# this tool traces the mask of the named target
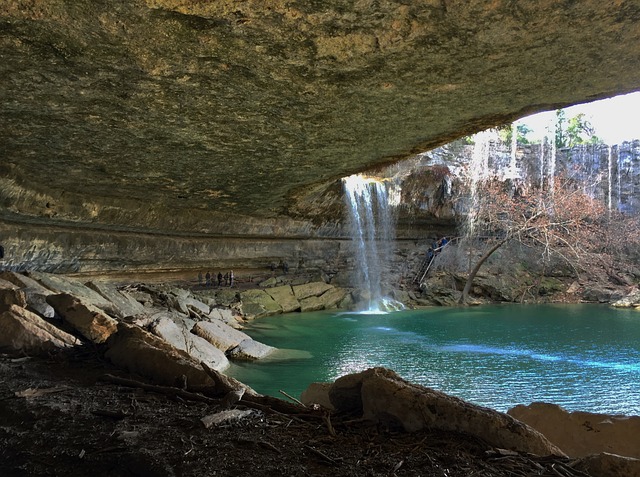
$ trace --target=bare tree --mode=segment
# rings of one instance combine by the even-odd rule
[[[475,224],[469,229],[474,232],[470,239],[484,242],[484,252],[470,271],[460,299],[460,304],[465,304],[477,273],[490,256],[506,243],[514,240],[530,246],[538,246],[547,258],[553,253],[561,257],[578,271],[588,265],[590,257],[603,245],[603,236],[608,233],[611,221],[603,204],[585,193],[585,189],[574,181],[561,177],[555,177],[553,186],[546,189],[535,189],[527,190],[520,180],[499,180],[495,178],[489,178],[476,185],[476,197],[473,210],[469,212]]]

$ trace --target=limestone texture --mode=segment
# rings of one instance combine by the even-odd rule
[[[339,177],[390,164],[461,136],[541,110],[597,99],[640,89],[640,52],[640,6],[636,0],[551,2],[424,0],[409,2],[360,0],[353,2],[260,1],[140,0],[1,0],[0,5],[0,159],[0,229],[6,254],[3,265],[59,272],[184,267],[222,259],[229,267],[259,257],[266,264],[283,257],[314,263],[326,246],[321,240],[343,216],[334,199],[340,192]],[[319,239],[301,249],[296,239]]]
[[[569,412],[557,405],[548,403],[536,402],[527,406],[523,405],[516,406],[508,411],[510,415],[539,431],[571,457],[584,457],[594,454],[605,453],[640,459],[640,447],[637,440],[640,435],[640,416],[619,416],[584,412],[580,411]]]
[[[362,372],[344,376],[336,380],[328,391],[329,400],[334,408],[339,411],[361,412],[363,418],[412,432],[427,428],[463,432],[477,437],[497,447],[522,452],[527,452],[539,455],[565,455],[562,451],[539,432],[506,414],[487,408],[475,405],[432,389],[405,381],[394,372],[384,368],[372,368]]]
[[[105,342],[117,329],[117,321],[106,314],[100,309],[89,303],[85,303],[79,298],[66,293],[48,295],[47,299],[48,303],[53,306],[57,313],[61,315],[65,321],[75,328],[80,334],[92,342],[99,344]]]
[[[80,341],[73,336],[59,329],[55,326],[47,322],[37,315],[17,305],[12,305],[0,315],[0,350],[7,353],[22,355],[46,355],[53,351],[79,345]]]

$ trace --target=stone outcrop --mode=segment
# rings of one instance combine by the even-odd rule
[[[584,472],[588,472],[589,475],[601,477],[640,477],[640,460],[607,453],[601,453],[603,454],[591,455],[583,458],[574,463],[573,467],[577,470]]]
[[[640,459],[640,446],[637,439],[640,434],[640,417],[636,416],[631,417],[600,414],[577,411],[569,412],[554,404],[536,402],[527,406],[519,405],[509,410],[508,414],[536,429],[571,457],[583,457],[594,454],[607,453]]]
[[[222,322],[214,321],[209,322],[201,322],[195,323],[191,331],[198,336],[206,340],[221,350],[225,352],[237,346],[243,341],[250,338],[247,334],[231,327]]]
[[[104,313],[103,311],[91,304],[86,304],[80,299],[68,293],[61,293],[47,296],[47,300],[63,318],[67,322],[86,338],[91,341],[98,344],[105,342],[117,330],[117,321]]]
[[[174,347],[187,353],[197,362],[205,362],[209,367],[218,371],[223,371],[230,366],[224,351],[215,346],[205,339],[190,332],[190,320],[182,320],[170,317],[165,315],[151,325],[150,330],[155,334]]]
[[[46,297],[54,292],[42,285],[30,277],[15,272],[5,271],[0,274],[0,278],[15,285],[25,293],[28,306],[28,308],[46,318],[52,318],[56,315],[53,307],[46,302]]]
[[[266,265],[278,257],[312,264],[336,253],[341,245],[333,243],[329,254],[313,226],[326,223],[324,231],[340,236],[341,210],[331,198],[339,188],[338,177],[396,162],[474,131],[504,123],[529,113],[639,89],[640,72],[628,66],[637,60],[640,49],[636,26],[640,7],[634,2],[519,2],[377,1],[305,3],[280,1],[231,3],[190,0],[144,0],[120,3],[79,0],[40,1],[18,0],[6,3],[0,14],[0,74],[5,80],[0,121],[3,127],[0,199],[6,265],[60,271],[194,268],[203,263]]]
[[[242,341],[228,352],[229,356],[235,359],[242,360],[255,360],[265,358],[275,352],[277,349],[249,338]]]
[[[0,314],[0,350],[11,354],[28,355],[45,355],[53,351],[79,345],[80,341],[73,336],[59,329],[55,326],[47,322],[37,315],[19,306],[11,305],[8,309]]]
[[[327,390],[330,403],[338,411],[360,413],[363,418],[412,432],[427,428],[466,433],[481,439],[496,447],[541,455],[564,455],[562,451],[550,442],[539,432],[507,415],[490,409],[474,405],[462,400],[428,388],[405,381],[392,371],[382,368],[373,368],[362,372],[338,378]],[[314,387],[313,395],[321,392],[322,388]]]
[[[125,369],[130,373],[140,375],[164,385],[175,385],[181,377],[185,376],[189,385],[202,385],[211,384],[211,380],[195,360],[184,351],[179,350],[165,341],[138,327],[119,323],[118,330],[107,343],[109,347],[105,356],[116,365]]]
[[[287,285],[277,287],[267,288],[264,290],[272,299],[278,303],[283,313],[287,313],[296,311],[300,311],[300,304],[291,286]]]
[[[621,298],[613,302],[612,306],[619,308],[636,308],[636,309],[640,308],[640,290],[635,289],[628,294],[628,295]]]
[[[106,282],[92,281],[86,284],[91,289],[98,293],[107,300],[109,301],[109,306],[106,307],[106,311],[110,311],[116,318],[124,318],[134,316],[145,313],[145,309],[143,305],[126,293],[121,293],[116,286]]]

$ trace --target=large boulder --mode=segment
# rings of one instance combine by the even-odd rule
[[[100,309],[91,304],[84,303],[81,299],[66,293],[46,296],[48,303],[52,305],[57,312],[67,322],[86,338],[95,343],[104,343],[117,329],[117,321],[107,315]]]
[[[78,339],[47,322],[37,315],[19,306],[11,305],[7,310],[0,314],[0,351],[12,354],[43,355],[58,349],[68,348],[80,344]]]
[[[247,290],[241,293],[240,292],[241,309],[244,316],[249,319],[261,318],[261,317],[274,315],[282,313],[282,309],[278,303],[264,290],[255,289],[253,290]]]
[[[52,306],[47,303],[46,296],[55,293],[35,280],[22,274],[6,271],[0,274],[0,278],[9,282],[20,288],[25,294],[28,308],[46,318],[55,318],[55,312]]]
[[[211,385],[212,381],[196,360],[183,351],[176,348],[160,338],[136,326],[123,323],[119,323],[117,332],[107,342],[109,348],[105,355],[111,362],[133,374],[141,375],[159,384],[168,385],[175,385],[182,376],[186,376],[188,385]]]
[[[139,302],[127,294],[119,291],[115,285],[101,281],[90,281],[85,285],[99,294],[107,300],[109,304],[105,310],[118,318],[122,318],[134,316],[144,313],[146,311],[144,306]]]
[[[265,291],[280,307],[283,313],[287,313],[301,310],[300,309],[300,303],[294,294],[292,288],[288,285],[264,289]]]
[[[572,467],[579,471],[588,473],[588,475],[602,477],[640,477],[640,460],[608,453],[603,453],[586,456],[573,463]]]
[[[167,316],[163,316],[151,325],[150,329],[153,333],[166,341],[170,344],[178,349],[187,352],[196,362],[204,362],[211,368],[220,371],[222,371],[229,367],[229,363],[225,353],[206,340],[189,332],[188,326],[183,322],[177,322]]]
[[[300,300],[300,312],[310,312],[322,310],[324,309],[324,304],[323,300],[319,297],[315,296],[311,296]]]
[[[270,355],[276,351],[276,348],[272,347],[249,338],[239,343],[239,344],[228,352],[229,356],[235,359],[242,360],[255,360],[262,359]]]
[[[319,282],[312,282],[304,284],[298,285],[292,287],[295,297],[300,301],[310,297],[318,297],[334,287],[330,285],[322,281],[323,282],[317,281]]]
[[[79,280],[65,276],[33,271],[29,272],[29,276],[34,279],[42,285],[47,288],[58,294],[64,293],[75,296],[82,299],[86,303],[102,309],[108,312],[112,306],[111,302],[97,292],[88,287]]]
[[[27,301],[25,292],[19,289],[14,285],[10,288],[0,288],[0,312],[5,311],[11,306],[14,305],[24,308],[27,306]]]
[[[234,317],[233,313],[230,309],[226,308],[211,308],[209,315],[206,317],[211,321],[219,321],[228,325],[235,328],[239,328],[241,326],[238,320]]]
[[[624,308],[640,308],[640,291],[636,288],[629,293],[625,296],[613,302],[612,305],[613,307]]]
[[[237,346],[244,340],[251,339],[248,335],[219,321],[205,322],[196,322],[191,331],[199,337],[203,338],[217,348],[225,352]]]
[[[429,388],[411,383],[401,378],[393,371],[382,368],[373,368],[360,373],[344,376],[336,380],[328,389],[328,399],[335,410],[360,414],[365,419],[399,427],[406,431],[410,432],[428,428],[469,434],[496,447],[540,455],[564,455],[561,450],[546,439],[542,434],[512,417],[485,407],[478,406]],[[316,386],[314,393],[319,392]]]
[[[640,417],[636,416],[629,417],[576,411],[570,412],[555,404],[536,402],[527,406],[519,405],[509,410],[508,414],[525,423],[539,431],[571,457],[582,457],[593,454],[607,453],[636,458],[640,458]]]
[[[323,306],[323,309],[332,309],[339,308],[341,304],[345,298],[349,293],[347,289],[333,287],[322,294],[319,298]]]

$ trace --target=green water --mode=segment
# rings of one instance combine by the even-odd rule
[[[593,305],[557,305],[534,306],[503,305],[471,308],[437,308],[380,315],[323,312],[284,315],[257,320],[245,331],[255,339],[273,346],[304,351],[287,353],[261,362],[233,365],[228,373],[262,393],[282,397],[281,390],[297,397],[312,381],[332,381],[340,376],[376,366],[388,367],[407,380],[437,389],[475,403],[503,411],[515,405],[539,401],[553,402],[571,410],[640,415],[640,312]]]

